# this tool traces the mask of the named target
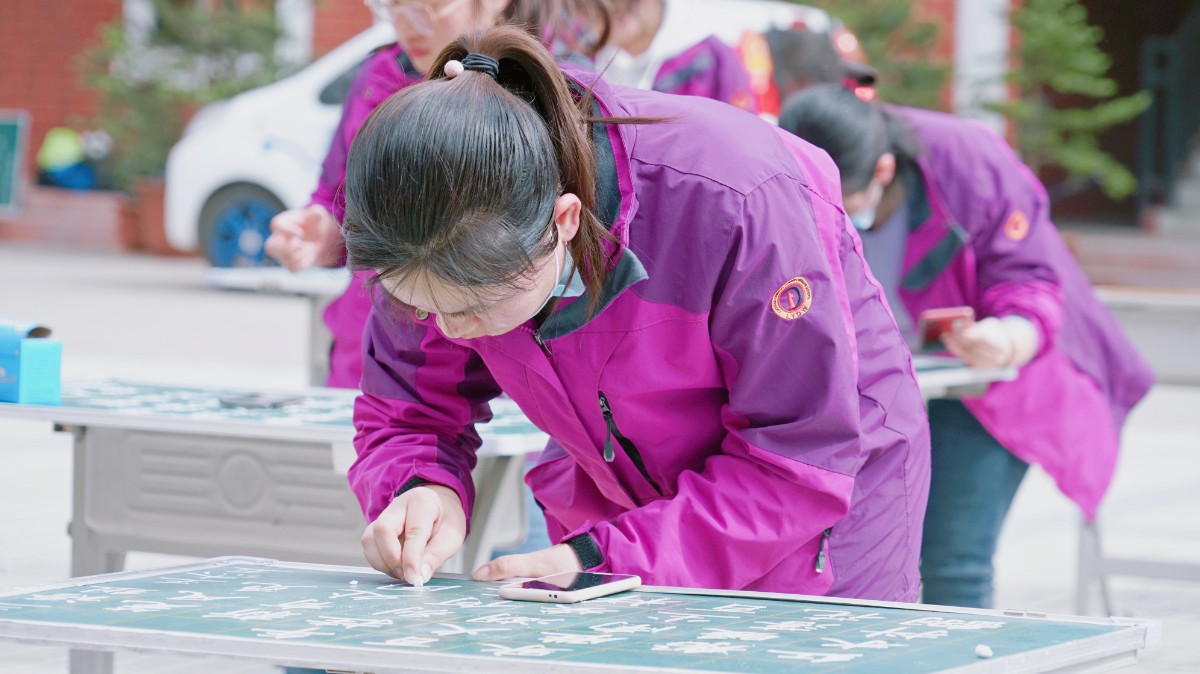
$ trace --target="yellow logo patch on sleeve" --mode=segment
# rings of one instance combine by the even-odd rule
[[[796,277],[783,284],[775,293],[771,302],[771,307],[775,314],[786,320],[794,320],[804,315],[811,307],[813,296],[811,286],[804,277]]]
[[[1026,215],[1021,210],[1016,210],[1010,214],[1004,225],[1004,233],[1011,241],[1021,241],[1028,235],[1030,228],[1030,224]]]

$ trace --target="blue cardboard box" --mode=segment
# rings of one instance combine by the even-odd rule
[[[43,326],[0,319],[0,402],[32,404],[58,405],[61,401],[61,369],[62,341],[48,338],[50,330]]]

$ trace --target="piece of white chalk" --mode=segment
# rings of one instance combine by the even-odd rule
[[[981,644],[976,646],[975,651],[975,655],[980,658],[991,658],[993,654],[992,650],[986,645]]]

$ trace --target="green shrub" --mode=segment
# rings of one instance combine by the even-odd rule
[[[275,17],[274,3],[225,2],[211,9],[172,0],[147,0],[154,10],[155,23],[146,36],[131,36],[122,17],[101,27],[99,44],[82,52],[78,64],[84,86],[97,94],[96,113],[85,125],[106,131],[113,139],[113,150],[104,167],[111,173],[105,181],[126,189],[134,178],[164,175],[167,153],[181,135],[190,115],[200,106],[279,79],[283,71],[274,54],[282,32]]]

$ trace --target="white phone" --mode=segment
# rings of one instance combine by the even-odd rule
[[[560,603],[572,603],[633,589],[641,585],[641,577],[634,575],[582,572],[565,572],[516,583],[507,584],[499,587],[499,596],[503,599]]]

